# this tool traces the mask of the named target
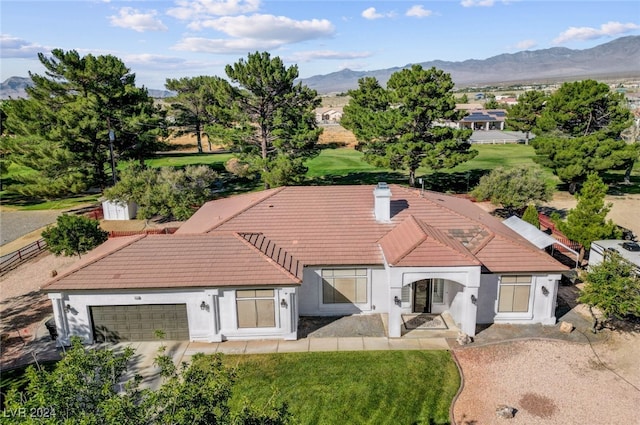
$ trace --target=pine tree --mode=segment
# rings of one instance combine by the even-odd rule
[[[471,134],[471,130],[438,125],[445,120],[456,120],[461,118],[461,113],[455,110],[455,98],[452,91],[454,85],[449,74],[435,68],[425,70],[419,65],[415,65],[408,69],[404,69],[391,75],[386,89],[382,88],[375,78],[365,78],[360,80],[358,89],[349,91],[352,100],[345,107],[341,124],[354,133],[359,142],[358,149],[363,152],[366,161],[376,166],[383,166],[396,170],[401,169],[409,171],[409,185],[415,185],[415,174],[418,167],[425,166],[434,169],[451,168],[476,156],[478,152],[471,149],[468,140]]]
[[[534,226],[539,229],[540,228],[540,224],[538,212],[536,206],[533,204],[529,204],[524,213],[522,217],[522,220]]]
[[[558,228],[570,239],[581,244],[580,261],[584,257],[585,251],[590,249],[591,243],[596,240],[612,238],[619,238],[621,233],[613,221],[606,218],[612,204],[605,204],[605,197],[607,190],[607,186],[596,173],[589,174],[580,192],[576,195],[577,203],[576,207],[570,210],[567,215],[566,221],[557,221]]]
[[[44,75],[30,74],[34,86],[27,89],[28,98],[8,101],[5,110],[7,117],[5,125],[6,132],[13,136],[20,136],[25,143],[22,147],[12,143],[11,161],[35,169],[35,178],[51,179],[51,160],[43,162],[37,160],[43,155],[38,151],[58,152],[57,156],[66,159],[58,164],[58,173],[76,176],[73,184],[68,185],[68,191],[74,193],[89,186],[105,186],[111,179],[106,170],[110,169],[110,131],[115,137],[113,147],[117,158],[142,160],[162,148],[161,138],[167,133],[164,114],[153,102],[146,89],[135,87],[135,77],[120,59],[110,55],[102,56],[87,55],[82,57],[74,50],[66,52],[60,49],[54,49],[49,57],[39,53],[39,59],[46,71]],[[42,193],[42,196],[56,196],[58,191],[55,184],[51,194]],[[31,193],[41,192],[46,186],[41,185]]]
[[[229,109],[232,117],[227,128],[207,126],[207,132],[224,138],[242,162],[249,164],[251,170],[259,174],[267,188],[274,186],[301,182],[307,169],[303,162],[319,153],[317,143],[321,130],[315,124],[315,109],[321,104],[317,92],[295,81],[298,76],[298,66],[285,67],[280,57],[272,57],[266,52],[249,54],[246,61],[241,59],[235,64],[226,66],[226,74],[235,85],[232,94],[233,102]]]

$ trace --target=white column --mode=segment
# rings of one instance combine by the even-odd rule
[[[402,288],[390,288],[389,295],[388,331],[390,337],[401,337],[402,327],[402,308],[401,304],[402,294]],[[400,302],[395,303],[397,298]]]
[[[208,303],[211,307],[209,312],[210,322],[210,333],[209,342],[221,342],[222,340],[220,321],[219,291],[218,289],[214,289],[205,291],[205,295]]]

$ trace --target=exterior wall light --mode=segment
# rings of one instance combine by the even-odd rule
[[[200,309],[204,311],[209,309],[209,305],[204,301],[202,301],[200,305]]]
[[[284,298],[282,298],[280,304],[281,307],[283,308],[287,308],[288,305],[286,299]]]
[[[64,309],[66,313],[70,313],[72,310],[72,308],[70,304],[66,304],[64,308]]]
[[[394,296],[394,302],[397,306],[401,306],[401,302],[402,302],[400,298],[398,296]]]
[[[473,294],[471,294],[471,300],[472,304],[476,305],[475,304],[477,303],[477,297]]]
[[[549,292],[547,288],[545,287],[547,286],[542,286],[541,289],[543,295],[545,296],[549,295]]]

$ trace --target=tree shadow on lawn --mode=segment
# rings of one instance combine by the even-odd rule
[[[342,175],[337,175],[329,174],[308,179],[307,184],[315,186],[332,185],[367,185],[376,184],[379,182],[406,184],[408,183],[408,176],[398,172],[353,172]]]
[[[425,189],[445,193],[454,193],[458,194],[463,193],[467,193],[474,189],[478,184],[481,177],[487,174],[492,170],[488,169],[474,169],[462,172],[453,172],[449,173],[443,172],[434,172],[430,174],[423,175],[422,178],[424,179]]]

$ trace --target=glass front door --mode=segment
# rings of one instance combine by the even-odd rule
[[[431,279],[424,279],[413,283],[413,313],[431,313],[431,302],[432,284]]]

